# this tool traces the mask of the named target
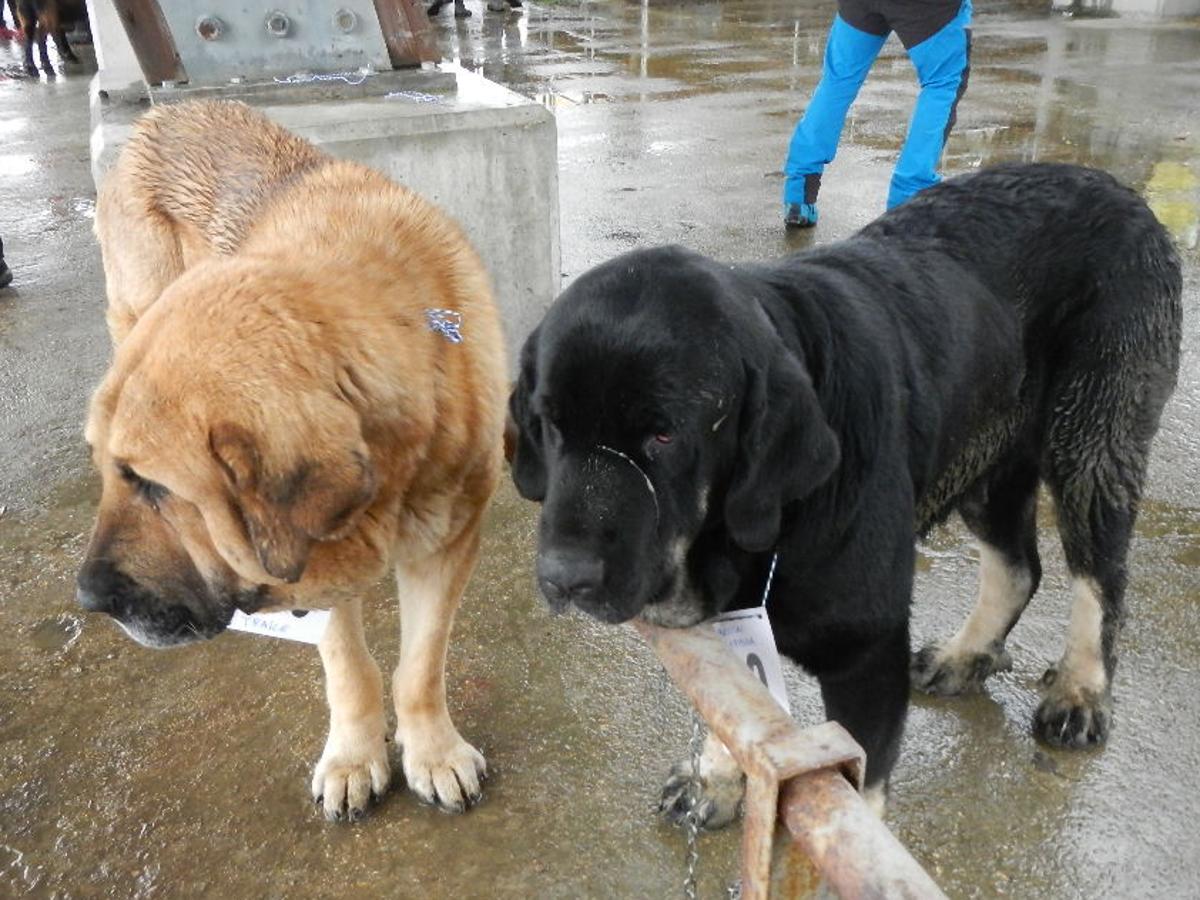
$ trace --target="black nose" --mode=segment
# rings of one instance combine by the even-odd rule
[[[572,602],[585,601],[598,591],[603,581],[604,565],[601,559],[585,551],[570,549],[555,549],[539,555],[537,566],[538,581],[542,591],[552,606],[560,607]]]
[[[76,599],[80,606],[87,611],[111,614],[115,612],[115,599],[119,596],[124,583],[129,580],[111,564],[104,560],[92,560],[85,563],[77,578],[76,591]]]
[[[82,608],[90,612],[112,613],[111,596],[103,593],[96,593],[81,584],[77,584],[76,595],[76,600]]]

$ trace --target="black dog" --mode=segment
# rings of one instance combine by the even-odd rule
[[[637,617],[668,626],[689,626],[726,609],[758,605],[773,553],[779,562],[767,608],[781,651],[818,677],[828,715],[844,724],[867,751],[867,783],[880,799],[898,753],[910,685],[909,614],[915,556],[914,539],[957,509],[981,542],[981,591],[975,612],[952,640],[922,650],[911,662],[916,686],[938,693],[959,693],[1009,664],[1003,642],[1040,582],[1034,514],[1039,481],[1049,485],[1074,585],[1067,652],[1049,676],[1034,727],[1043,740],[1072,748],[1102,742],[1107,735],[1116,639],[1124,612],[1125,564],[1152,437],[1176,379],[1181,329],[1181,274],[1170,239],[1141,199],[1102,172],[1061,165],[1009,165],[946,181],[885,215],[846,241],[766,264],[725,265],[676,247],[631,252],[587,272],[561,295],[525,345],[510,411],[516,426],[513,478],[523,497],[543,503],[536,577],[551,606],[573,605],[611,624]],[[738,797],[726,781],[737,776],[706,753],[710,825],[729,820]]]
[[[37,76],[38,70],[33,59],[33,48],[36,42],[42,64],[42,70],[51,78],[56,74],[47,53],[46,40],[48,35],[52,37],[57,48],[64,60],[74,63],[79,62],[66,39],[66,26],[86,20],[87,16],[85,3],[80,0],[17,0],[15,13],[24,33],[25,71],[32,76]]]

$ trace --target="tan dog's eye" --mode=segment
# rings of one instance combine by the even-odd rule
[[[156,509],[161,501],[169,495],[169,491],[162,485],[144,478],[128,465],[124,463],[118,463],[117,468],[121,478],[131,485],[135,490],[140,498]]]

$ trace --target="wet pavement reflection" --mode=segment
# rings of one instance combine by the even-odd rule
[[[320,751],[326,726],[318,659],[308,648],[237,635],[167,654],[147,651],[73,608],[70,588],[97,496],[80,433],[84,404],[109,355],[102,320],[103,277],[90,229],[94,195],[88,168],[87,60],[54,80],[25,78],[16,45],[0,42],[0,235],[17,281],[0,295],[0,814],[0,896],[204,896],[659,897],[677,894],[683,874],[683,838],[651,815],[660,778],[687,742],[688,712],[632,633],[545,613],[531,585],[535,511],[505,486],[492,513],[483,562],[465,600],[449,662],[451,701],[458,726],[487,755],[492,773],[484,804],[459,819],[441,815],[395,789],[364,824],[327,826],[305,797],[308,772]],[[1063,648],[1068,590],[1049,503],[1042,504],[1044,586],[1010,639],[1016,668],[993,679],[984,695],[950,701],[915,697],[887,820],[951,897],[1191,897],[1200,883],[1200,841],[1193,823],[1200,795],[1200,479],[1200,24],[1068,20],[1039,13],[1040,4],[977,2],[971,83],[945,157],[950,173],[1009,159],[1069,161],[1104,167],[1143,193],[1174,236],[1185,261],[1185,366],[1157,443],[1131,563],[1130,612],[1116,684],[1116,728],[1105,751],[1075,754],[1041,748],[1029,733],[1038,677]],[[532,2],[523,13],[491,14],[473,0],[471,20],[437,19],[446,57],[543,101],[558,115],[564,280],[630,247],[675,241],[726,259],[759,259],[844,237],[882,211],[890,171],[917,89],[899,45],[889,43],[851,114],[844,143],[824,182],[820,227],[789,237],[779,225],[780,165],[790,131],[817,79],[831,2]],[[951,523],[921,547],[913,641],[944,634],[964,616],[974,594],[975,553],[961,525]],[[715,896],[736,870],[736,829],[702,839],[702,896]],[[394,603],[382,586],[369,604],[370,642],[386,669],[397,655]],[[794,710],[804,722],[821,718],[813,683],[789,671]]]

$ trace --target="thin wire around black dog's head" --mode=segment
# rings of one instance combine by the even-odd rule
[[[660,520],[660,507],[656,489],[650,477],[645,471],[633,458],[619,450],[603,444],[596,444],[597,449],[616,456],[628,463],[642,476],[654,503],[656,515],[656,527]]]

